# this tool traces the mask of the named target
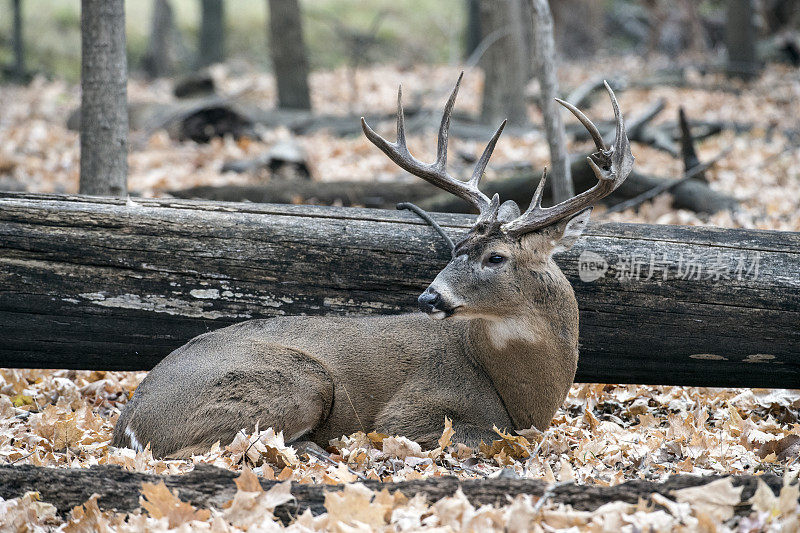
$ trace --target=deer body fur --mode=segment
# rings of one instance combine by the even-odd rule
[[[462,321],[434,321],[422,314],[352,318],[288,317],[248,321],[197,337],[165,358],[143,381],[115,427],[114,445],[142,448],[147,442],[156,456],[186,457],[206,451],[218,440],[226,444],[243,428],[272,427],[283,431],[287,440],[309,439],[325,447],[330,439],[362,430],[404,435],[427,446],[435,446],[442,430],[445,415],[453,420],[456,441],[475,446],[482,440],[491,441],[493,424],[501,428],[545,428],[568,392],[577,366],[577,308],[566,278],[564,298],[572,300],[572,310],[560,326],[569,333],[556,355],[544,331],[528,330],[524,336],[503,336],[501,343],[494,338],[498,322],[481,319]]]
[[[478,162],[472,178],[466,182],[450,177],[445,170],[448,125],[458,84],[447,105],[440,129],[437,162],[428,165],[417,160],[406,149],[401,107],[398,99],[398,141],[390,144],[363,123],[365,135],[401,167],[468,201],[481,213],[465,239],[452,246],[452,259],[419,298],[420,308],[428,314],[341,318],[321,317],[285,317],[248,321],[196,337],[161,361],[145,378],[115,425],[113,444],[141,449],[149,443],[154,455],[180,457],[204,452],[218,441],[227,445],[239,431],[270,427],[283,432],[288,441],[311,440],[325,448],[329,440],[361,430],[404,435],[426,446],[436,446],[446,416],[454,422],[455,440],[471,446],[494,439],[493,426],[509,429],[546,428],[567,395],[576,371],[578,358],[578,309],[572,288],[551,256],[571,246],[584,230],[594,202],[612,192],[629,174],[633,161],[616,99],[609,88],[617,120],[617,140],[607,148],[596,128],[579,110],[565,104],[590,131],[599,149],[588,160],[599,180],[593,188],[550,208],[541,208],[544,175],[529,208],[522,214],[514,202],[499,203],[498,196],[490,199],[478,190],[479,181],[503,126],[498,129]]]

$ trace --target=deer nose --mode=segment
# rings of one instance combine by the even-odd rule
[[[441,302],[441,295],[433,289],[429,287],[418,297],[418,304],[421,311],[428,313],[432,313],[437,310],[436,306]]]

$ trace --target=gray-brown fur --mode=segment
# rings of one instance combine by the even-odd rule
[[[493,136],[468,182],[455,179],[445,169],[449,121],[459,84],[446,105],[439,136],[437,162],[425,164],[412,157],[405,146],[401,105],[398,97],[398,142],[388,143],[362,121],[365,135],[401,167],[464,199],[480,211],[476,224],[453,251],[453,258],[419,298],[420,307],[437,321],[420,314],[360,318],[288,317],[248,321],[197,337],[162,360],[144,380],[116,423],[113,445],[141,448],[148,442],[155,455],[184,457],[207,450],[215,441],[229,442],[239,430],[249,431],[256,425],[283,431],[288,441],[310,440],[324,447],[330,439],[362,430],[404,435],[432,448],[441,434],[445,416],[452,419],[456,440],[471,446],[494,439],[493,426],[509,429],[546,428],[572,385],[578,361],[578,308],[572,288],[551,255],[570,247],[584,230],[594,202],[613,191],[625,178],[634,164],[616,100],[609,89],[617,120],[617,140],[607,148],[591,122],[577,110],[571,109],[593,134],[598,149],[589,162],[598,178],[597,186],[551,208],[541,208],[543,177],[526,212],[521,214],[517,204],[485,196],[477,187],[503,126]]]
[[[185,456],[207,450],[215,441],[228,442],[242,429],[274,427],[290,439],[308,439],[326,447],[329,439],[360,430],[401,434],[432,447],[442,432],[445,415],[453,420],[457,440],[473,445],[493,437],[492,426],[517,430],[534,425],[544,430],[566,395],[577,365],[578,310],[571,287],[549,255],[527,250],[523,246],[540,246],[544,233],[516,244],[502,242],[502,246],[516,247],[519,254],[506,268],[519,282],[508,290],[518,295],[511,301],[489,290],[476,293],[474,310],[446,320],[432,320],[423,314],[353,318],[287,317],[249,321],[199,336],[163,359],[142,382],[114,428],[114,446],[131,446],[130,430],[141,448],[149,442],[153,453],[160,456]],[[516,317],[530,319],[532,340],[512,338],[503,348],[492,344],[491,324],[503,319],[504,307]],[[470,245],[469,255],[493,252],[502,240],[485,237]],[[463,254],[442,272],[460,264]]]

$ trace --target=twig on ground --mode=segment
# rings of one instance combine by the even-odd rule
[[[574,483],[571,481],[564,481],[552,484],[551,484],[537,501],[533,508],[533,516],[537,516],[541,509],[544,505],[555,493],[557,489],[563,486]]]
[[[307,454],[313,456],[318,459],[326,462],[334,466],[337,466],[341,464],[345,464],[346,469],[347,467],[348,472],[356,476],[360,481],[366,481],[367,479],[364,475],[356,471],[351,468],[345,463],[340,463],[334,460],[328,455],[325,453],[321,453],[309,446],[305,446],[307,447],[303,447],[302,451]]]

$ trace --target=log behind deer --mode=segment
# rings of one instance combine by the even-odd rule
[[[480,214],[466,237],[454,246],[451,260],[418,299],[422,313],[390,316],[350,317],[284,317],[247,321],[196,337],[161,361],[144,379],[115,425],[113,444],[141,449],[149,443],[155,456],[185,457],[208,450],[217,440],[227,444],[241,429],[273,427],[283,432],[288,442],[307,439],[325,447],[330,439],[362,430],[404,435],[427,446],[435,446],[446,416],[452,419],[456,440],[472,446],[493,440],[492,426],[511,429],[546,428],[565,398],[574,378],[578,357],[578,309],[572,288],[551,256],[570,247],[581,234],[589,218],[592,205],[615,190],[629,174],[633,160],[616,97],[607,86],[617,122],[615,143],[607,148],[595,126],[576,108],[561,101],[590,131],[598,149],[587,159],[599,182],[590,189],[548,209],[540,206],[545,180],[541,180],[525,213],[511,200],[501,204],[497,195],[490,199],[477,187],[505,123],[496,131],[476,165],[469,181],[453,178],[446,170],[448,127],[461,77],[447,103],[440,127],[436,162],[428,165],[414,158],[406,147],[401,96],[398,92],[397,141],[392,144],[378,135],[361,119],[365,136],[403,169],[469,202]]]

